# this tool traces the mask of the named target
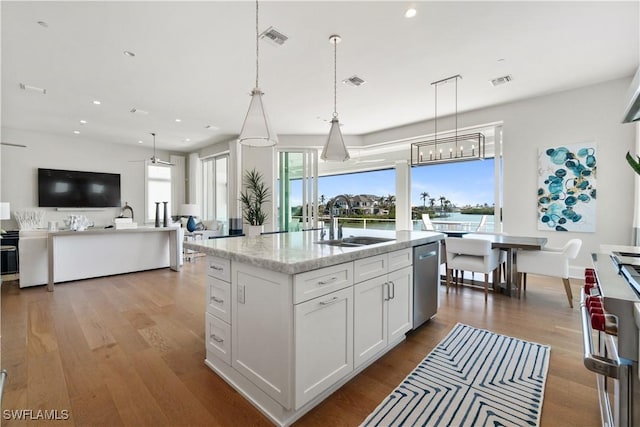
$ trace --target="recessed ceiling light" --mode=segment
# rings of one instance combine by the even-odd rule
[[[126,50],[122,53],[126,56],[130,57],[134,57],[136,56],[135,53]]]
[[[138,143],[141,144],[144,142],[142,140],[138,140]]]
[[[102,104],[100,103],[102,102],[98,100],[94,100],[93,103],[93,104],[98,105]]]
[[[46,28],[48,27],[48,23],[44,21],[37,21],[37,24],[41,26]]]
[[[176,117],[175,122],[179,122],[177,123],[181,122],[181,119],[177,118]]]
[[[185,140],[186,142],[190,142],[192,140],[190,138],[186,138]]]
[[[87,121],[85,120],[81,120],[78,122],[83,125],[87,123]]]
[[[404,15],[406,18],[410,18],[415,17],[417,13],[416,9],[412,8],[408,8],[410,9],[407,9]]]
[[[80,134],[80,131],[78,130],[74,130],[73,133],[77,135],[78,134]]]

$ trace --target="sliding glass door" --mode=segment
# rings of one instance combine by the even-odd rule
[[[275,195],[277,204],[277,230],[296,231],[319,227],[317,185],[317,150],[287,150],[278,152],[278,169],[277,190]]]

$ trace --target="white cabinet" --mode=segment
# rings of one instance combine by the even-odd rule
[[[267,416],[279,425],[289,425],[328,395],[402,340],[412,324],[412,252],[409,248],[296,274],[286,274],[248,264],[212,257],[208,257],[206,321],[207,364],[250,400]]]
[[[232,264],[232,367],[286,409],[291,408],[292,352],[293,331],[292,312],[292,276],[243,264]]]
[[[376,277],[355,284],[354,289],[354,368],[360,366],[391,344],[400,339],[412,327],[412,277],[411,258],[407,258],[407,249],[377,256],[383,258],[378,265],[393,266],[398,269],[388,273],[384,270]],[[363,260],[356,260],[354,264],[354,275],[358,278],[359,264]],[[407,264],[409,260],[409,266],[399,268]]]
[[[206,288],[205,341],[206,345],[207,359],[214,357],[218,358],[227,364],[231,364],[231,343],[232,339],[231,330],[231,294],[230,271],[230,261],[218,257],[208,256],[207,259],[208,267],[206,281]]]
[[[295,409],[298,409],[352,371],[353,367],[353,287],[349,287],[296,305],[294,309],[295,335]]]

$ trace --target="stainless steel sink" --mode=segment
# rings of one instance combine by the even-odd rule
[[[385,238],[368,236],[353,236],[349,237],[346,237],[342,239],[324,240],[318,241],[315,243],[326,245],[344,247],[357,247],[392,241],[396,239],[389,238]]]

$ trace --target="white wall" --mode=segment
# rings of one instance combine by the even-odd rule
[[[152,156],[152,147],[93,142],[78,136],[64,137],[33,132],[2,128],[2,141],[27,145],[27,149],[1,145],[0,180],[2,201],[11,203],[11,212],[26,209],[40,209],[46,211],[44,222],[52,220],[60,222],[70,214],[78,214],[85,215],[98,226],[110,225],[114,217],[120,214],[120,208],[112,208],[96,211],[59,212],[53,208],[38,208],[37,187],[37,168],[63,169],[115,173],[121,174],[121,196],[122,206],[126,201],[133,208],[136,222],[143,223],[144,215],[145,187],[144,160]],[[9,221],[2,221],[3,229],[18,229],[17,224],[13,218]],[[158,151],[158,157],[169,160],[168,152]]]
[[[459,127],[478,125],[503,121],[504,187],[504,205],[503,209],[504,231],[511,234],[548,237],[549,245],[559,246],[571,238],[577,237],[583,240],[583,245],[574,266],[590,266],[590,253],[597,251],[601,243],[620,244],[632,244],[633,191],[634,173],[625,160],[626,151],[633,150],[635,142],[635,125],[621,123],[625,94],[632,79],[625,78],[582,88],[502,105],[459,115]],[[596,233],[541,231],[537,230],[537,150],[560,145],[595,142],[598,148]],[[365,135],[364,146],[389,141],[397,140],[427,133],[433,130],[433,122],[423,122]],[[509,90],[507,86],[496,90]]]

